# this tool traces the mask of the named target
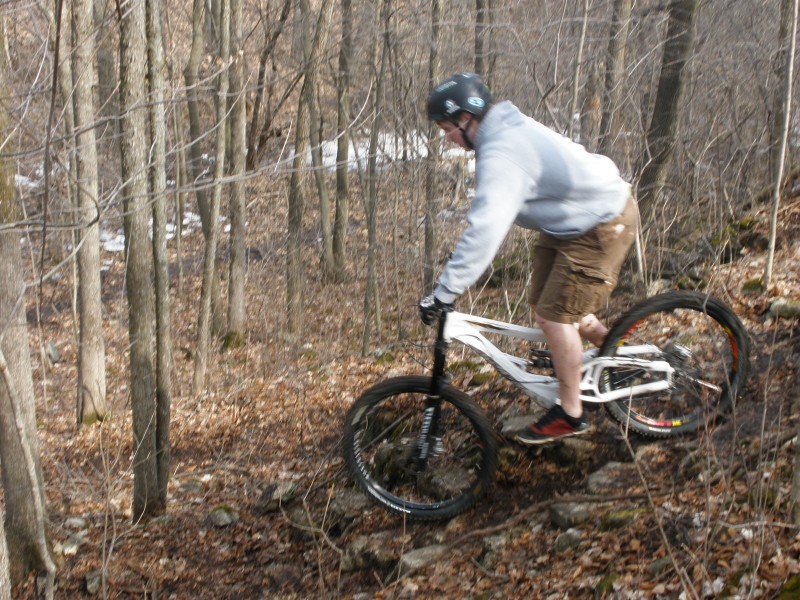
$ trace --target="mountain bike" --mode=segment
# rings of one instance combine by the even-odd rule
[[[453,339],[479,354],[501,374],[546,409],[558,402],[559,383],[555,376],[531,372],[534,365],[541,365],[541,352],[534,358],[507,353],[486,336],[493,335],[546,345],[542,330],[449,310],[442,313],[438,322],[431,376],[399,376],[382,381],[366,390],[354,403],[346,415],[343,439],[344,456],[351,476],[371,499],[390,511],[418,520],[448,519],[468,509],[490,487],[496,469],[499,437],[484,411],[464,392],[453,386],[446,372],[446,355]],[[672,291],[643,300],[620,317],[611,328],[601,348],[583,351],[581,398],[585,406],[601,404],[625,429],[641,435],[667,439],[711,426],[733,402],[748,365],[748,340],[742,323],[726,304],[711,296],[696,292]]]

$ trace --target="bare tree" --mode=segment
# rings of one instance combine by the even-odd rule
[[[787,145],[791,120],[792,102],[792,93],[794,77],[794,64],[796,53],[796,41],[798,25],[798,0],[785,0],[782,4],[782,21],[788,21],[785,27],[781,26],[781,46],[788,47],[784,53],[785,59],[784,84],[783,88],[784,102],[782,113],[783,119],[783,127],[779,143],[780,151],[778,155],[773,194],[773,204],[770,222],[770,232],[768,261],[764,278],[765,286],[768,290],[772,274],[777,234],[778,211],[783,183],[783,177]],[[796,448],[794,470],[791,491],[791,514],[792,522],[796,525],[800,525],[800,446]]]
[[[217,77],[216,131],[214,175],[214,186],[209,211],[209,228],[205,246],[200,304],[197,328],[197,342],[192,385],[192,394],[201,393],[205,383],[211,334],[212,291],[214,287],[216,255],[219,233],[219,219],[223,177],[225,173],[225,127],[229,78],[228,68],[230,61],[230,5],[228,0],[221,0],[219,48],[218,52],[220,72]]]
[[[204,19],[206,2],[202,0],[194,0],[192,16],[192,40],[189,58],[183,72],[187,91],[187,107],[189,119],[190,138],[189,155],[190,172],[195,184],[195,194],[202,225],[203,233],[207,244],[212,225],[210,202],[207,192],[201,181],[204,177],[202,139],[203,135],[201,117],[200,94],[198,89],[200,84],[199,77],[200,68],[205,52]],[[219,278],[216,273],[216,265],[214,265],[214,275],[212,279],[211,300],[211,325],[214,332],[219,333],[223,332],[221,291],[219,285]]]
[[[259,62],[259,68],[253,103],[247,145],[247,170],[255,169],[266,147],[266,142],[274,133],[272,126],[273,119],[276,113],[288,98],[291,92],[300,80],[301,75],[293,79],[275,106],[270,109],[265,106],[265,93],[268,89],[272,91],[272,84],[267,85],[267,63],[271,58],[289,15],[292,4],[291,0],[284,0],[280,15],[274,29],[266,34],[267,39],[260,55]],[[266,112],[262,123],[261,112]]]
[[[474,55],[474,71],[481,76],[486,85],[490,88],[493,80],[495,58],[493,46],[493,36],[494,32],[493,25],[494,4],[493,0],[475,0],[476,13]]]
[[[228,291],[228,313],[227,332],[225,342],[226,347],[234,347],[242,345],[245,340],[245,290],[247,267],[247,210],[245,198],[246,146],[246,83],[244,50],[242,32],[242,0],[231,0],[231,18],[230,51],[233,61],[230,71],[230,93],[233,103],[230,110],[231,154],[231,164],[230,169],[233,180],[230,187],[229,207],[231,228],[230,233],[230,257]]]
[[[149,104],[150,146],[149,194],[152,199],[153,231],[152,235],[154,268],[156,343],[156,438],[157,464],[159,497],[166,504],[167,491],[170,469],[170,416],[172,393],[172,340],[170,320],[171,306],[169,284],[169,270],[167,251],[167,206],[166,161],[166,121],[164,103],[164,68],[163,43],[161,26],[162,0],[149,0],[146,4],[147,32],[147,77],[150,100]]]
[[[156,430],[157,421],[156,404],[156,385],[153,360],[154,316],[153,284],[150,275],[153,263],[152,248],[149,238],[150,205],[148,201],[146,60],[147,56],[145,3],[140,0],[132,0],[120,14],[120,77],[121,141],[120,145],[122,178],[125,182],[125,227],[127,252],[126,273],[126,287],[128,303],[130,355],[130,382],[134,447],[133,465],[134,481],[132,512],[134,520],[158,513],[164,508],[164,501],[159,494]]]
[[[441,140],[440,142],[439,127],[434,123],[428,122],[428,149],[425,174],[425,212],[424,235],[423,293],[427,294],[432,291],[435,280],[435,271],[436,251],[435,228],[436,200],[438,196],[437,175]],[[438,50],[440,44],[441,20],[441,0],[431,0],[431,39],[428,69],[428,90],[432,90],[439,82],[441,71]]]
[[[291,335],[301,335],[303,331],[303,305],[304,285],[301,236],[304,207],[303,171],[307,161],[306,156],[309,150],[311,104],[314,98],[313,91],[317,73],[322,57],[323,29],[327,29],[326,25],[331,5],[330,0],[325,0],[320,7],[312,42],[309,38],[311,29],[308,25],[303,25],[303,38],[305,63],[303,85],[299,95],[295,136],[295,145],[290,182],[289,197],[287,256],[287,298],[288,330]],[[307,0],[300,0],[301,19],[310,20],[313,14]]]
[[[336,202],[333,235],[333,247],[335,279],[340,282],[344,280],[346,271],[346,258],[345,254],[349,213],[349,172],[350,120],[350,67],[353,51],[352,29],[353,23],[352,0],[342,0],[341,36],[337,77],[337,151],[336,174]]]
[[[783,99],[783,103],[778,112],[780,116],[780,131],[779,140],[774,146],[777,150],[775,156],[773,198],[772,209],[770,221],[770,232],[767,264],[763,279],[764,287],[768,289],[772,278],[777,235],[778,215],[783,184],[786,156],[791,120],[794,65],[796,53],[796,42],[798,11],[798,0],[784,0],[782,4],[782,24],[780,33],[782,50],[780,54],[784,59],[784,64],[782,80],[783,84],[780,94]],[[796,468],[795,485],[793,489],[794,498],[800,498],[800,459]],[[794,515],[796,523],[800,524],[800,509],[796,505]]]
[[[10,577],[9,560],[9,556],[5,534],[4,519],[2,513],[0,513],[0,600],[11,600],[10,594],[12,586]]]
[[[74,108],[77,175],[77,203],[80,219],[78,261],[78,275],[80,324],[78,362],[77,424],[90,424],[106,417],[108,410],[106,404],[106,383],[100,274],[99,201],[97,147],[94,124],[95,116],[94,90],[95,84],[95,42],[93,12],[94,0],[75,0],[72,5],[73,29],[73,48]]]
[[[48,574],[48,595],[52,596],[52,583],[56,568],[48,547],[47,518],[35,412],[35,402],[25,308],[22,254],[19,242],[19,232],[12,226],[22,220],[22,212],[15,196],[11,141],[8,136],[10,121],[7,100],[10,96],[5,52],[0,52],[0,89],[4,90],[0,103],[0,217],[0,299],[0,460],[5,510],[5,545],[14,550],[10,557],[9,571],[0,576],[1,581],[8,572],[12,583],[17,583],[31,570],[42,569]],[[5,48],[5,25],[0,22],[0,48]]]
[[[569,108],[569,114],[568,137],[574,140],[574,129],[576,122],[575,115],[579,108],[578,104],[579,100],[580,85],[582,76],[583,56],[584,48],[586,41],[586,33],[588,24],[589,12],[589,0],[583,0],[583,6],[581,22],[581,28],[578,40],[578,46],[574,64],[572,92]]]
[[[643,221],[647,223],[651,221],[657,200],[661,193],[674,150],[678,126],[683,108],[682,104],[683,92],[686,82],[685,67],[691,56],[695,33],[695,22],[699,0],[673,0],[669,6],[669,20],[666,40],[664,44],[661,68],[650,124],[646,138],[646,153],[643,161],[644,165],[638,186],[639,198]]]
[[[318,65],[310,65],[305,76],[309,84],[303,88],[308,94],[310,146],[314,176],[319,198],[321,233],[321,247],[320,262],[324,279],[333,281],[335,272],[333,252],[333,238],[331,218],[330,200],[325,177],[322,153],[321,117],[318,108],[319,97],[318,86]],[[313,35],[313,42],[309,21],[304,18],[304,56],[306,61],[311,62],[314,49],[316,49],[317,56],[321,56],[326,45],[330,18],[333,5],[331,2],[330,9],[320,13]]]
[[[376,71],[373,101],[373,120],[370,137],[367,167],[367,192],[365,197],[368,247],[367,252],[367,280],[364,301],[364,326],[361,351],[362,355],[367,355],[373,322],[376,329],[380,331],[381,314],[377,267],[378,240],[376,219],[378,198],[377,187],[377,158],[379,138],[383,124],[384,91],[388,60],[391,50],[390,28],[391,12],[391,0],[383,0],[380,12],[383,42],[380,53],[380,60]]]
[[[602,115],[600,127],[599,152],[610,156],[616,134],[616,118],[620,108],[620,101],[624,91],[623,82],[623,75],[625,67],[625,53],[630,27],[630,19],[632,7],[632,0],[614,0],[606,59]]]

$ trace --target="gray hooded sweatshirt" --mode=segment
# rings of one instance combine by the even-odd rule
[[[491,263],[513,223],[525,228],[543,232],[560,239],[577,238],[599,224],[607,222],[621,214],[630,195],[630,185],[622,179],[616,166],[609,158],[587,152],[584,148],[521,113],[511,102],[505,101],[493,106],[481,121],[474,142],[476,157],[476,190],[467,218],[468,224],[437,283],[434,294],[442,302],[451,303],[478,279]]]

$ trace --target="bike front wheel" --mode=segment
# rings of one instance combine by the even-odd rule
[[[351,475],[370,498],[388,510],[415,520],[448,519],[467,510],[491,484],[497,464],[497,450],[494,432],[485,415],[466,394],[446,384],[442,386],[435,430],[423,437],[428,443],[424,458],[420,458],[419,443],[425,424],[424,416],[432,379],[422,376],[403,376],[384,381],[367,390],[347,412],[343,441],[345,459]]]
[[[620,347],[643,344],[653,346],[653,352],[636,358],[667,361],[673,369],[673,385],[666,390],[636,395],[631,398],[606,404],[606,409],[619,423],[640,434],[652,437],[665,437],[692,432],[701,427],[713,424],[723,411],[729,407],[746,375],[748,360],[747,338],[743,325],[729,307],[714,297],[694,292],[668,292],[647,299],[632,308],[611,328],[600,351],[601,356],[614,356]],[[603,392],[651,382],[665,374],[630,367],[605,369],[599,387]]]

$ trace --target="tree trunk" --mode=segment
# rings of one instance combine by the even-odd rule
[[[581,106],[580,115],[580,129],[581,133],[580,138],[581,142],[588,150],[593,151],[596,149],[601,116],[602,78],[601,70],[596,64],[591,67],[584,90],[584,99]]]
[[[167,224],[166,143],[166,119],[164,107],[164,61],[161,22],[162,0],[149,0],[146,4],[148,57],[148,77],[151,161],[149,184],[153,207],[153,249],[155,293],[156,345],[156,441],[159,501],[166,505],[170,468],[170,418],[172,391],[172,345],[170,319],[171,303],[170,299],[166,228]]]
[[[571,100],[569,110],[568,138],[575,139],[575,132],[574,130],[576,122],[575,115],[579,110],[578,101],[579,103],[580,85],[582,76],[583,54],[585,44],[588,21],[589,0],[583,0],[583,8],[581,22],[581,27],[573,72],[573,82]]]
[[[316,73],[321,60],[322,42],[320,26],[324,21],[324,16],[330,9],[330,0],[325,0],[320,8],[317,30],[312,43],[308,46],[307,34],[310,28],[303,25],[306,63],[304,71],[304,78],[298,105],[295,135],[295,152],[292,165],[289,194],[287,257],[287,301],[288,333],[293,336],[301,336],[303,332],[303,303],[304,287],[302,257],[302,220],[304,209],[304,197],[303,182],[310,137],[310,103],[313,99],[313,87]],[[308,0],[301,0],[299,4],[301,13],[301,19],[308,20],[312,15]]]
[[[5,579],[8,572],[13,585],[35,569],[44,569],[48,575],[48,592],[52,595],[52,584],[55,568],[48,546],[47,518],[35,412],[35,401],[26,321],[22,255],[19,242],[19,232],[13,228],[0,227],[0,343],[0,460],[5,510],[5,546],[13,551],[8,569],[0,578]],[[22,212],[15,198],[13,162],[4,158],[0,163],[0,225],[9,225],[22,220]],[[0,139],[4,140],[4,153],[14,156],[7,137],[11,124],[5,103],[0,102]],[[0,52],[0,88],[8,91],[6,52]],[[0,48],[5,48],[5,26],[0,22]]]
[[[124,193],[127,258],[126,265],[126,286],[129,314],[130,380],[134,450],[133,463],[134,483],[132,509],[134,521],[161,512],[164,507],[159,495],[156,435],[157,422],[156,403],[156,386],[153,361],[153,323],[154,317],[153,286],[150,274],[153,265],[152,248],[149,238],[149,217],[151,212],[148,199],[147,132],[146,59],[147,53],[145,4],[140,0],[130,2],[120,21],[120,48],[121,170],[122,180],[126,182]]]
[[[0,600],[11,600],[10,592],[12,587],[10,576],[10,571],[9,556],[5,533],[4,520],[2,513],[0,513]]]
[[[476,16],[474,51],[474,71],[481,76],[486,85],[491,89],[495,59],[493,47],[493,29],[492,25],[494,10],[493,0],[475,0]]]
[[[770,221],[770,231],[767,263],[764,278],[764,289],[769,289],[772,278],[777,237],[778,214],[780,205],[781,195],[791,121],[792,101],[792,96],[798,13],[798,0],[785,0],[782,7],[782,21],[788,21],[787,25],[781,27],[781,56],[784,60],[784,68],[782,78],[783,84],[782,88],[783,104],[779,113],[781,117],[781,127],[775,160],[773,203]],[[795,481],[798,485],[793,487],[793,498],[800,499],[800,475],[796,475]],[[800,524],[800,509],[796,503],[793,515],[796,523]],[[800,469],[800,460],[795,468]]]
[[[192,43],[189,60],[184,70],[190,131],[190,170],[196,189],[196,198],[204,237],[207,244],[211,228],[210,204],[206,190],[202,186],[201,180],[204,172],[203,161],[203,151],[201,139],[204,135],[200,117],[198,85],[200,65],[204,56],[204,22],[205,4],[204,0],[194,0],[193,7]],[[211,325],[215,334],[223,332],[221,292],[215,264],[212,281],[211,298],[212,316]]]
[[[647,224],[653,221],[655,208],[665,181],[667,171],[673,155],[679,122],[682,112],[682,100],[686,76],[684,68],[691,56],[695,32],[695,22],[699,0],[673,0],[669,7],[669,22],[662,60],[662,64],[651,121],[646,138],[646,153],[638,190],[640,209],[643,223]]]
[[[428,153],[426,161],[425,196],[424,240],[423,293],[427,294],[432,291],[435,279],[436,244],[435,227],[436,199],[439,194],[437,182],[440,145],[439,127],[434,123],[428,123]],[[440,75],[440,64],[438,52],[440,36],[441,0],[432,0],[431,7],[431,38],[428,79],[428,89],[432,90],[439,83]]]
[[[66,248],[74,248],[78,245],[74,230],[75,216],[76,183],[78,179],[76,160],[74,156],[74,117],[72,97],[73,83],[69,25],[71,21],[71,6],[62,6],[60,23],[56,25],[54,9],[46,0],[40,0],[42,12],[47,15],[49,30],[49,41],[54,60],[58,56],[58,62],[53,66],[62,105],[63,132],[65,163],[69,165],[69,175],[64,187],[65,197],[53,190],[51,201],[55,209],[50,221],[68,226],[55,231],[56,244],[50,244],[51,254],[58,263],[66,258]],[[76,347],[78,343],[77,284],[77,261],[73,261],[74,294],[72,305]]]
[[[598,151],[610,157],[617,134],[616,116],[620,109],[621,99],[624,91],[623,82],[623,75],[625,67],[625,49],[627,44],[632,6],[632,0],[614,0],[612,19],[607,52],[602,114],[601,118]]]
[[[262,126],[261,121],[261,110],[264,103],[266,80],[267,63],[273,52],[278,39],[288,18],[291,6],[291,0],[285,0],[275,28],[265,44],[260,56],[258,77],[256,86],[247,144],[247,170],[255,169],[264,150],[264,143],[271,135],[270,131],[274,110],[267,114]],[[284,101],[289,94],[283,96]],[[289,89],[294,89],[292,84]]]
[[[231,134],[231,172],[233,179],[230,188],[230,258],[228,292],[228,330],[225,342],[226,347],[239,347],[246,341],[246,318],[245,291],[247,267],[247,212],[245,194],[246,150],[246,97],[245,64],[242,31],[242,0],[231,0],[231,20],[230,51],[233,61],[230,77],[230,94],[234,101],[229,118]]]
[[[78,255],[80,331],[79,336],[77,408],[78,426],[102,420],[107,416],[105,358],[100,275],[99,198],[97,149],[94,125],[95,117],[94,89],[95,85],[94,67],[95,47],[93,9],[94,0],[74,0],[72,5],[73,27],[73,49],[74,105],[77,170],[77,203],[81,225]]]
[[[218,56],[221,70],[218,76],[216,110],[217,121],[215,146],[214,185],[210,209],[210,227],[205,246],[203,274],[197,332],[197,343],[192,386],[192,393],[196,395],[204,389],[211,334],[211,297],[215,270],[216,252],[219,235],[219,219],[223,180],[225,172],[225,126],[229,77],[228,68],[230,61],[230,6],[228,0],[221,0],[219,47]]]
[[[329,3],[329,8],[320,11],[312,39],[310,24],[305,19],[304,46],[304,53],[308,66],[306,77],[307,84],[303,89],[308,91],[309,123],[309,132],[313,171],[319,197],[322,250],[320,259],[324,280],[334,280],[333,240],[329,194],[325,178],[321,147],[322,140],[318,102],[317,76],[319,68],[319,58],[327,43],[328,29],[333,3]]]
[[[101,1],[94,1],[94,31],[97,37],[95,45],[96,49],[95,53],[96,57],[98,79],[97,84],[97,97],[100,115],[104,117],[115,117],[119,114],[118,83],[114,56],[115,52],[113,36],[106,34],[109,25],[107,12],[111,5]]]
[[[66,204],[70,209],[65,222],[74,224],[77,201],[77,185],[78,177],[74,138],[75,132],[73,103],[72,99],[73,89],[70,24],[71,20],[71,6],[61,6],[60,23],[56,23],[55,7],[50,5],[46,0],[42,0],[41,9],[47,14],[50,30],[50,43],[54,57],[54,75],[57,79],[63,110],[63,130],[65,162],[69,164],[69,177],[65,188],[67,195]],[[71,261],[72,288],[71,301],[73,342],[77,348],[79,344],[80,320],[78,310],[78,289],[79,281],[77,261]],[[77,236],[74,227],[64,234],[64,241],[74,249],[77,245]],[[76,390],[76,400],[79,395]]]
[[[391,0],[383,0],[381,11],[381,22],[383,26],[383,41],[380,57],[380,64],[377,70],[373,103],[374,119],[371,130],[367,171],[366,217],[368,246],[367,253],[367,279],[364,303],[364,326],[361,352],[363,357],[367,354],[372,331],[371,326],[374,322],[376,329],[380,330],[381,313],[380,308],[377,275],[377,229],[376,220],[378,196],[377,191],[377,157],[379,136],[383,122],[383,101],[386,69],[390,51],[390,34]]]
[[[783,83],[780,85],[775,85],[769,122],[769,180],[774,182],[780,159],[781,145],[785,116],[786,101],[785,90],[787,57],[790,51],[792,22],[792,12],[795,0],[780,0],[781,12],[779,28],[779,48],[772,61],[774,81]]]
[[[336,201],[333,236],[333,245],[335,280],[342,283],[346,276],[346,244],[349,215],[349,174],[350,114],[350,66],[353,51],[352,28],[352,0],[342,0],[342,24],[337,85],[337,143],[336,176]]]

